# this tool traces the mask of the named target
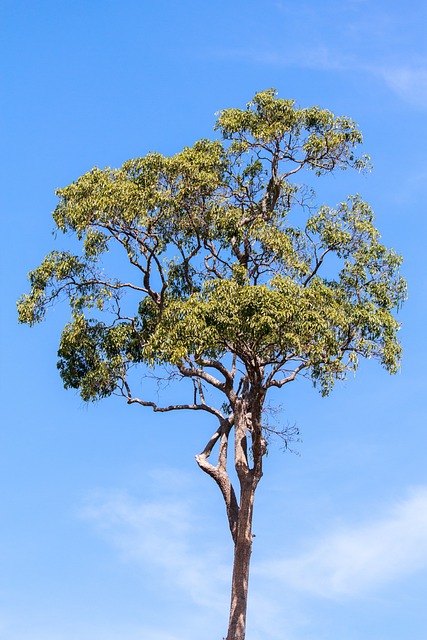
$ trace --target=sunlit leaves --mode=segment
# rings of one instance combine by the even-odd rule
[[[77,257],[72,255],[68,252],[63,252],[53,251],[44,259],[40,266],[30,272],[29,277],[31,288],[30,295],[24,294],[18,302],[18,313],[19,321],[25,323],[32,325],[37,322],[41,321],[44,317],[46,309],[50,302],[59,295],[62,288],[60,284],[64,281],[77,281],[85,269],[85,263]]]
[[[85,401],[109,395],[126,382],[127,370],[135,364],[180,366],[191,361],[201,367],[206,358],[226,359],[230,354],[237,358],[241,372],[259,370],[272,382],[279,384],[285,370],[303,363],[304,371],[325,394],[349,370],[356,370],[360,357],[377,359],[391,372],[396,372],[399,362],[398,324],[393,315],[406,296],[406,284],[399,274],[401,258],[381,244],[371,208],[358,195],[349,197],[334,207],[314,207],[312,192],[302,184],[293,184],[293,175],[308,169],[320,175],[340,169],[368,167],[368,159],[355,153],[363,138],[354,122],[317,107],[298,109],[293,101],[277,98],[274,90],[258,93],[245,109],[227,109],[219,113],[217,128],[223,136],[223,141],[201,140],[170,158],[157,153],[127,161],[119,169],[93,169],[59,192],[59,203],[53,215],[59,231],[74,234],[82,243],[81,255],[54,251],[30,275],[31,292],[19,301],[19,321],[32,324],[42,319],[47,308],[62,298],[70,302],[72,321],[64,328],[59,353],[59,367],[65,386],[79,389]],[[125,266],[107,276],[108,256],[113,248]]]
[[[349,118],[336,116],[330,111],[316,107],[298,110],[294,101],[277,98],[275,89],[257,93],[252,101],[248,103],[246,110],[236,109],[228,109],[219,113],[217,126],[226,140],[232,140],[231,151],[237,154],[259,149],[272,153],[277,153],[280,159],[292,163],[288,172],[294,172],[296,165],[305,165],[314,170],[320,175],[338,168],[353,167],[360,170],[369,167],[369,160],[368,156],[356,157],[353,150],[363,139],[355,123]]]

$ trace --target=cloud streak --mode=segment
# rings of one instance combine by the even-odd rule
[[[257,51],[249,49],[232,49],[222,51],[220,56],[250,61],[255,63],[286,68],[292,67],[309,69],[325,72],[360,73],[369,75],[382,81],[388,88],[392,92],[405,102],[422,109],[427,108],[427,61],[425,66],[414,63],[399,64],[383,62],[365,62],[355,56],[331,49],[326,46],[312,46],[300,51],[284,52],[268,50]]]
[[[298,556],[265,563],[256,568],[257,573],[274,578],[288,587],[323,597],[334,598],[358,596],[419,571],[427,569],[427,487],[419,487],[411,493],[407,499],[396,504],[382,518],[359,527],[346,527],[327,535],[310,549]]]
[[[422,108],[427,107],[427,64],[426,67],[422,67],[398,66],[385,68],[383,69],[379,68],[373,71],[378,75],[380,75],[392,91],[405,101]]]
[[[267,42],[262,46],[223,50],[216,55],[228,58],[249,61],[254,63],[285,68],[294,68],[368,75],[380,81],[400,99],[418,108],[427,109],[427,53],[424,46],[424,40],[420,38],[418,21],[408,20],[402,29],[402,14],[377,10],[363,0],[355,0],[345,4],[333,3],[322,14],[311,4],[302,4],[297,7],[279,2],[274,3],[279,22],[283,20],[289,35],[284,46],[281,39],[277,45]],[[302,28],[305,34],[303,46],[300,38],[295,38],[293,34],[300,34]],[[414,50],[414,41],[418,50]]]
[[[271,561],[258,562],[254,556],[250,594],[250,634],[256,640],[304,637],[307,618],[301,597],[306,596],[343,602],[362,598],[418,572],[427,570],[427,485],[411,490],[404,500],[399,500],[376,519],[357,525],[339,525],[314,541],[306,540],[304,552],[285,556],[274,548]],[[79,514],[115,549],[122,561],[140,567],[142,574],[161,585],[162,591],[170,589],[192,603],[191,617],[182,620],[179,635],[165,623],[164,629],[145,629],[141,636],[165,640],[198,637],[199,624],[215,626],[219,619],[223,620],[228,608],[231,559],[207,521],[199,521],[195,491],[190,489],[186,499],[175,494],[174,489],[164,487],[153,501],[140,500],[125,492],[104,491],[92,494]],[[128,637],[139,637],[137,633],[129,633]]]
[[[184,590],[195,604],[223,612],[228,600],[229,582],[229,570],[218,548],[203,549],[203,545],[198,540],[198,553],[195,555],[192,539],[201,529],[190,503],[168,498],[152,502],[139,501],[124,493],[98,493],[89,498],[86,505],[80,512],[80,516],[91,523],[102,536],[119,551],[120,556],[125,562],[140,563],[145,569],[160,572],[167,583]]]
[[[343,526],[326,534],[305,551],[293,557],[275,557],[274,561],[259,563],[254,562],[253,571],[260,579],[266,578],[281,582],[287,588],[329,598],[356,597],[427,568],[427,487],[418,487],[405,499],[394,504],[380,519],[358,526]],[[218,545],[202,545],[207,533],[195,519],[193,511],[187,502],[166,499],[155,502],[140,502],[124,493],[99,493],[92,496],[81,513],[109,543],[115,547],[124,561],[133,563],[138,562],[147,570],[151,569],[160,573],[165,581],[184,590],[195,604],[222,612],[227,607],[230,573],[226,558]],[[195,538],[197,538],[197,553],[193,552]]]

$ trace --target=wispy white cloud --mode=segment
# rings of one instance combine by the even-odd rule
[[[392,91],[405,101],[422,108],[427,107],[427,63],[425,67],[398,66],[374,69],[374,72],[381,76]]]
[[[81,510],[80,515],[91,523],[118,551],[124,561],[133,563],[138,562],[147,570],[155,570],[156,574],[161,572],[167,583],[184,590],[195,604],[222,612],[226,609],[229,587],[229,570],[218,548],[207,549],[199,546],[199,553],[195,554],[192,542],[197,535],[199,527],[194,511],[189,503],[175,498],[166,497],[154,502],[139,501],[125,493],[98,493],[89,498],[85,507]]]
[[[320,71],[331,71],[347,73],[362,73],[378,79],[382,82],[397,96],[405,102],[422,109],[427,109],[427,59],[425,65],[421,65],[417,62],[402,64],[381,61],[367,61],[356,55],[331,48],[326,45],[306,46],[302,49],[293,49],[289,51],[240,49],[222,50],[221,55],[231,58],[249,60],[255,63],[275,66],[284,68],[289,67],[303,68]]]
[[[273,562],[254,563],[254,572],[282,582],[290,587],[328,597],[358,595],[420,570],[427,570],[427,487],[420,487],[412,492],[407,499],[397,503],[381,518],[362,526],[342,527],[327,534],[310,549],[295,557],[275,558]],[[194,603],[223,612],[227,606],[230,570],[220,548],[214,545],[207,550],[199,549],[196,554],[192,542],[199,533],[204,536],[188,503],[181,501],[163,499],[156,502],[141,502],[123,493],[98,493],[91,496],[81,513],[118,551],[124,561],[138,562],[146,568],[153,568],[162,572],[167,581],[185,590]]]
[[[273,560],[260,563],[254,556],[249,604],[251,635],[255,640],[280,640],[298,637],[307,623],[302,606],[293,607],[291,601],[299,601],[301,593],[329,599],[357,599],[421,571],[427,570],[427,486],[421,486],[411,491],[406,498],[395,503],[379,517],[363,524],[340,526],[313,541],[306,540],[306,551],[285,557],[276,551]],[[154,501],[139,500],[124,492],[98,492],[90,496],[80,515],[115,548],[122,561],[141,566],[141,572],[154,577],[167,588],[178,589],[194,606],[190,619],[182,620],[187,638],[196,638],[199,627],[196,621],[223,619],[227,612],[230,586],[230,558],[220,544],[210,538],[209,524],[198,519],[191,490],[187,501],[165,486]],[[175,638],[174,629],[164,628],[163,632],[146,629],[141,636],[161,640],[182,640],[183,628]],[[130,633],[128,637],[139,637],[137,633]],[[285,603],[283,593],[288,594]]]
[[[427,54],[424,41],[419,32],[420,27],[418,21],[399,11],[386,11],[365,0],[353,0],[345,3],[333,1],[319,13],[318,7],[309,2],[299,3],[297,7],[293,4],[277,1],[272,3],[272,8],[276,11],[278,22],[282,21],[288,35],[286,39],[270,40],[261,45],[224,49],[216,54],[229,58],[250,61],[254,63],[286,68],[290,67],[322,71],[331,71],[371,76],[387,86],[400,99],[418,108],[427,109]],[[305,37],[300,37],[302,31]]]
[[[128,633],[126,637],[150,638],[150,640],[195,640],[200,637],[200,628],[217,624],[219,619],[226,626],[231,580],[231,544],[225,545],[212,536],[207,519],[200,523],[194,488],[187,487],[189,499],[183,499],[175,489],[174,483],[165,483],[163,473],[150,472],[149,476],[158,480],[156,499],[152,501],[140,500],[125,492],[99,491],[88,496],[83,508],[79,510],[79,516],[87,522],[115,549],[122,561],[140,566],[142,575],[151,575],[166,588],[176,590],[195,606],[189,608],[192,616],[181,620],[177,635],[162,622],[164,632],[154,629],[142,629],[140,636],[136,633]],[[250,591],[250,633],[254,640],[281,640],[294,638],[295,612],[288,611],[288,607],[264,591],[263,585],[252,583]],[[178,486],[186,486],[185,476],[178,476]],[[221,527],[227,527],[225,515]]]
[[[427,63],[423,66],[416,62],[403,64],[382,61],[366,61],[362,58],[353,54],[334,49],[326,45],[308,45],[300,49],[295,47],[290,50],[283,51],[265,48],[261,49],[223,49],[217,55],[222,57],[285,68],[292,67],[322,71],[331,71],[357,73],[363,73],[379,79],[386,84],[389,89],[404,101],[421,108],[427,108]]]
[[[333,598],[349,596],[359,596],[375,588],[383,586],[416,572],[427,569],[427,487],[419,487],[410,494],[408,498],[395,504],[383,517],[362,526],[341,528],[337,531],[331,532],[321,540],[316,542],[311,549],[293,558],[277,559],[273,562],[268,562],[255,568],[258,573],[265,574],[292,588],[325,597]]]

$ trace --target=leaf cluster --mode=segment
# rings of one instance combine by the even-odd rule
[[[80,255],[54,251],[30,275],[31,290],[18,301],[19,320],[31,325],[42,320],[47,309],[61,298],[69,301],[72,316],[61,337],[58,366],[66,387],[79,389],[84,400],[97,399],[118,391],[130,399],[128,371],[137,364],[170,366],[196,380],[210,380],[201,374],[211,362],[226,376],[224,363],[232,361],[242,376],[258,382],[263,388],[280,387],[300,373],[306,375],[326,394],[348,370],[356,370],[359,357],[376,358],[392,373],[399,367],[400,350],[394,313],[406,296],[405,284],[399,273],[401,258],[381,244],[370,207],[358,196],[350,196],[334,207],[312,205],[313,193],[303,184],[294,182],[296,174],[312,171],[320,175],[347,168],[368,169],[369,159],[355,153],[363,137],[353,121],[317,107],[299,109],[293,101],[278,98],[273,90],[258,93],[245,109],[226,109],[218,114],[217,128],[222,140],[202,140],[170,158],[157,153],[127,161],[118,169],[93,169],[57,193],[60,201],[53,215],[58,231],[76,236],[83,246]],[[111,247],[121,251],[126,267],[122,268],[112,259],[114,276],[107,276],[108,253]]]

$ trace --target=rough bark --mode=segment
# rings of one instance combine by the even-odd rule
[[[226,640],[245,640],[246,630],[246,618],[250,561],[252,548],[252,523],[254,499],[257,485],[262,476],[262,459],[264,452],[262,444],[263,439],[261,427],[253,411],[258,403],[251,402],[248,404],[249,397],[245,398],[245,391],[243,400],[236,402],[234,422],[235,436],[235,465],[240,484],[240,501],[237,526],[237,534],[234,547],[234,557],[231,596],[229,626]],[[252,437],[252,447],[253,465],[251,469],[248,461],[247,440],[248,428]]]
[[[221,424],[210,440],[201,454],[195,456],[197,463],[202,470],[215,480],[224,498],[230,530],[234,543],[236,543],[237,537],[237,529],[239,509],[234,489],[227,472],[227,462],[228,438],[233,422],[233,417],[226,420],[222,420]],[[220,442],[218,461],[216,467],[207,460],[211,454],[213,448],[218,441]]]
[[[250,561],[252,548],[252,521],[255,487],[254,483],[250,480],[241,487],[241,493],[237,533],[237,538],[234,549],[234,556],[230,611],[229,626],[226,640],[244,640],[246,632],[246,620],[249,574]]]
[[[265,440],[263,436],[261,422],[261,413],[264,396],[262,389],[258,388],[256,393],[250,388],[247,378],[242,381],[241,395],[237,398],[233,397],[233,414],[220,420],[220,425],[196,460],[201,469],[214,479],[220,489],[225,502],[230,530],[234,545],[234,555],[229,624],[226,640],[245,640],[249,573],[252,544],[252,521],[255,491],[262,476],[262,460],[265,453]],[[228,439],[234,428],[234,463],[240,487],[239,504],[227,470]],[[213,465],[208,459],[216,445],[219,445],[217,465]],[[251,464],[249,464],[248,449],[248,437],[251,442]]]

